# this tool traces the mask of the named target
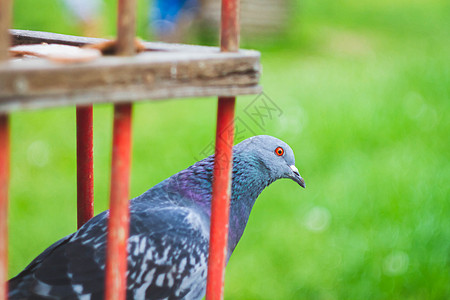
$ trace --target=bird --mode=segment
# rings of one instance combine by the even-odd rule
[[[129,201],[130,217],[130,227],[127,248],[127,299],[173,299],[200,300],[205,296],[206,285],[210,227],[211,201],[214,161],[214,153],[157,184],[139,196]],[[94,299],[104,299],[105,263],[108,209],[92,218],[77,231],[61,239],[49,247],[38,256],[18,275],[9,280],[9,299]],[[229,223],[229,233],[226,259],[227,263],[242,236],[255,200],[265,188],[278,179],[285,178],[291,179],[305,189],[305,182],[295,165],[294,153],[290,146],[281,140],[266,134],[248,138],[233,147],[232,155],[233,159]]]

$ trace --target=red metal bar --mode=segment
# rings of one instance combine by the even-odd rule
[[[129,209],[128,205],[129,195],[131,152],[131,135],[132,103],[118,104],[114,106],[114,117],[113,140],[112,162],[110,196],[110,212],[108,225],[107,254],[105,288],[105,299],[121,300],[125,300],[126,296],[127,242],[129,234]],[[118,0],[117,40],[117,55],[128,56],[135,54],[135,45],[134,41],[135,37],[136,17],[136,0]]]
[[[211,222],[207,285],[206,296],[206,300],[218,300],[223,298],[223,285],[227,251],[229,212],[229,205],[231,193],[232,148],[234,140],[234,123],[235,97],[219,97],[218,103],[218,107],[214,169],[214,176],[212,192]]]
[[[77,224],[78,228],[85,224],[88,220],[92,218],[94,213],[93,208],[93,108],[92,104],[87,106],[80,106],[76,108],[77,140]]]
[[[8,264],[8,195],[9,173],[10,148],[9,127],[9,116],[0,114],[0,299],[7,299],[8,288],[6,282],[7,282]]]
[[[110,196],[110,207],[108,227],[106,273],[105,299],[125,300],[126,296],[127,245],[129,230],[129,209],[128,204],[130,176],[131,150],[131,133],[132,105],[128,103],[124,104],[115,105],[114,118],[113,141],[112,162]]]
[[[227,252],[229,213],[231,190],[232,148],[234,141],[234,123],[235,97],[219,97],[218,104],[214,174],[212,193],[210,241],[206,295],[206,300],[219,300],[223,299],[223,290]],[[222,0],[221,37],[221,51],[226,52],[234,52],[239,50],[239,0]]]
[[[239,18],[239,10],[240,0],[222,0],[221,23],[221,51],[228,52],[237,52],[239,48],[239,37],[240,33]]]
[[[0,300],[6,300],[8,297],[8,287],[7,283],[8,269],[8,192],[9,178],[10,156],[10,139],[9,116],[5,114],[0,114]],[[10,44],[10,36],[8,30],[10,26],[12,17],[12,0],[0,0],[0,63],[8,58],[8,52]]]

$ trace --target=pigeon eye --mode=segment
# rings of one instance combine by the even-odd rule
[[[275,154],[279,156],[282,156],[284,153],[284,149],[281,147],[277,147],[275,150]]]

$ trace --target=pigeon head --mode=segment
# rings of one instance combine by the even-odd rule
[[[286,178],[291,179],[304,188],[305,188],[305,183],[298,170],[295,165],[295,159],[293,151],[289,145],[277,138],[265,135],[258,135],[245,140],[235,146],[235,153],[241,155],[247,154],[258,161],[259,165],[263,172],[268,174],[271,182],[279,179]]]

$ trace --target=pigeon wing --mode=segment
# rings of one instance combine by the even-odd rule
[[[130,236],[128,243],[127,299],[201,299],[204,293],[206,276],[209,227],[207,219],[194,210],[184,207],[176,207],[150,208],[146,205],[135,203],[131,208]],[[31,297],[35,299],[79,299],[84,297],[92,299],[104,299],[104,277],[106,246],[107,211],[94,218],[73,235],[65,238],[51,246],[33,261],[26,269],[10,282],[10,299],[21,299]]]
[[[207,261],[209,242],[209,218],[192,208],[172,206],[149,210],[141,210],[137,204],[133,210],[139,210],[139,213],[133,213],[134,219],[130,227],[130,237],[128,245],[128,295],[130,299],[202,299],[206,286]],[[145,224],[152,224],[152,229],[149,233]]]

